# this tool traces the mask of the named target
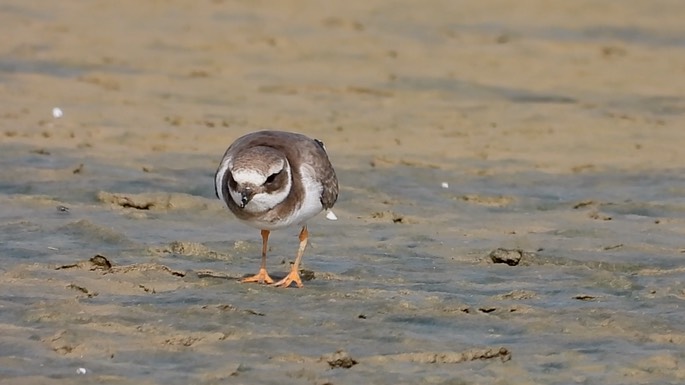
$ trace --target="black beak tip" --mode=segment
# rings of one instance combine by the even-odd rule
[[[241,208],[244,208],[246,206],[250,199],[250,197],[246,195],[242,195],[241,200]]]

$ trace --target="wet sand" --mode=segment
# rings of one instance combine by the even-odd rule
[[[553,5],[541,0],[470,2],[434,1],[252,2],[158,2],[3,2],[0,17],[5,32],[0,42],[0,384],[570,384],[675,384],[685,382],[685,245],[685,128],[685,4],[679,1],[577,1]],[[301,132],[325,141],[342,186],[334,223],[319,217],[309,223],[311,244],[304,258],[305,288],[280,289],[236,282],[259,266],[259,232],[239,224],[214,196],[212,175],[224,150],[238,136],[265,127]],[[269,266],[274,276],[284,276],[296,250],[298,228],[272,235]],[[65,113],[58,119],[50,112],[57,106]],[[489,256],[501,247],[503,260]]]

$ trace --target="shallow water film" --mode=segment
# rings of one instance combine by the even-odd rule
[[[0,384],[21,384],[681,384],[685,379],[685,173],[685,45],[684,2],[578,1],[553,4],[539,0],[471,2],[438,1],[252,2],[174,0],[165,2],[3,2],[0,21],[7,31],[0,43]],[[259,268],[261,245],[259,231],[240,224],[214,195],[213,174],[225,149],[237,137],[264,127],[299,132],[324,140],[341,186],[334,222],[321,215],[309,222],[310,243],[301,266],[304,288],[282,288],[238,282]],[[272,232],[267,266],[273,277],[284,277],[297,251],[298,227]]]

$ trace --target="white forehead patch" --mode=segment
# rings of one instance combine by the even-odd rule
[[[239,185],[248,184],[252,184],[256,186],[261,186],[265,182],[267,177],[261,173],[254,170],[241,169],[233,173],[233,178]]]
[[[266,181],[267,177],[273,174],[280,172],[284,167],[284,161],[279,161],[269,165],[269,168],[266,174],[254,169],[247,169],[243,168],[233,171],[232,175],[234,180],[239,184],[244,184],[248,183],[253,184],[257,186],[263,185]]]

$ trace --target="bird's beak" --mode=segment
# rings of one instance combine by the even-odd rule
[[[254,195],[253,189],[249,187],[245,187],[241,192],[241,202],[240,207],[243,208],[247,205]]]

